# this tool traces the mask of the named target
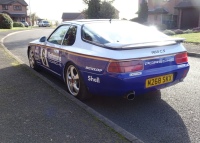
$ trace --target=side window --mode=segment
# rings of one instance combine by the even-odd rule
[[[63,45],[69,46],[73,45],[76,39],[77,26],[71,26],[67,32],[64,38],[62,46]]]
[[[87,28],[84,26],[82,29],[82,37],[84,40],[98,44],[104,44],[109,42],[106,40],[101,36],[95,33],[91,30]]]
[[[65,25],[60,27],[49,37],[48,42],[55,44],[61,45],[63,39],[66,33],[69,28],[69,25]]]
[[[95,37],[93,33],[87,29],[88,28],[83,27],[82,32],[82,38],[85,40],[90,41],[94,41],[94,37]]]

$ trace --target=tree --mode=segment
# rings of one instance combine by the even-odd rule
[[[115,8],[112,6],[110,2],[104,1],[103,1],[100,6],[100,9],[99,14],[100,18],[108,19],[112,19],[111,18],[113,19],[118,17],[117,16],[115,12]]]
[[[140,4],[138,14],[138,18],[140,22],[140,23],[144,23],[147,22],[148,14],[148,5],[147,0],[142,0],[142,2]]]
[[[90,0],[88,3],[87,15],[89,19],[98,19],[99,18],[100,4],[100,0]]]
[[[38,18],[39,20],[39,17],[35,14],[37,13],[32,13],[31,16],[30,15],[32,25],[34,25],[35,21],[37,21]]]
[[[82,12],[85,16],[87,18],[91,19],[108,18],[117,18],[117,15],[115,13],[115,8],[110,4],[115,1],[113,0],[108,0],[101,2],[101,0],[83,0],[83,1],[87,6],[88,4],[88,8],[82,11]]]

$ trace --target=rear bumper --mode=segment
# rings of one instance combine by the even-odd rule
[[[112,74],[106,75],[109,73],[100,76],[94,75],[93,74],[94,79],[95,77],[99,79],[99,83],[93,82],[89,82],[87,78],[88,78],[88,74],[86,73],[84,74],[84,78],[86,81],[87,86],[90,92],[95,95],[106,96],[123,96],[129,93],[134,91],[136,96],[150,91],[157,90],[171,86],[172,86],[183,81],[183,80],[186,76],[189,70],[189,65],[185,63],[185,66],[180,68],[176,68],[179,66],[173,66],[161,68],[159,68],[159,70],[155,70],[157,69],[141,72],[141,75],[131,76],[130,77],[130,73],[128,74]],[[145,87],[146,79],[157,77],[160,76],[167,75],[169,74],[173,74],[173,80],[172,82],[159,85],[148,88]]]

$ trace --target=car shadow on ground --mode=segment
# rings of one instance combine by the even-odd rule
[[[92,99],[84,101],[83,102],[101,114],[137,137],[143,141],[148,143],[173,142],[190,143],[190,138],[185,124],[180,116],[167,102],[162,99],[162,92],[158,91],[153,92],[138,96],[136,96],[134,100],[130,101],[124,98],[120,97],[116,97],[94,96]],[[59,80],[51,74],[45,71],[39,72],[48,79],[66,91],[66,87],[64,83]]]
[[[128,100],[123,98],[109,97],[95,97],[91,100],[84,102],[89,106],[126,130],[145,142],[159,143],[160,142],[164,143],[167,142],[176,142],[189,143],[190,140],[187,129],[182,119],[179,115],[166,101],[162,100],[160,91],[155,91],[157,92],[153,92],[138,96],[132,101],[128,101]]]

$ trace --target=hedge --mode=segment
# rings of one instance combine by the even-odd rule
[[[23,23],[19,22],[14,22],[13,25],[13,27],[25,27]]]
[[[13,25],[13,21],[10,17],[9,15],[2,13],[0,13],[0,29],[12,29]]]

